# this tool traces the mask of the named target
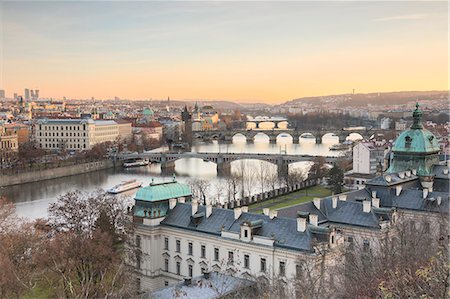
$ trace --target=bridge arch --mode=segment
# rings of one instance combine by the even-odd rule
[[[353,140],[351,141],[363,140],[364,138],[360,133],[356,132],[350,132],[346,138],[346,140]]]

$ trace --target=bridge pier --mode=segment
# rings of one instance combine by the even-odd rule
[[[217,163],[217,175],[220,176],[230,176],[231,174],[231,163],[227,162],[223,162],[221,163]]]
[[[168,161],[164,162],[161,162],[161,173],[165,175],[170,175],[174,173],[175,171],[175,161]]]
[[[316,144],[321,144],[322,142],[322,136],[321,135],[317,135],[315,136],[316,142]]]
[[[343,134],[340,134],[339,137],[339,143],[342,143],[346,141],[346,139],[347,135]]]
[[[246,142],[249,143],[254,143],[254,136],[246,136]]]
[[[300,136],[298,135],[294,135],[292,136],[293,140],[293,144],[299,144],[300,142]]]
[[[289,166],[287,162],[281,159],[280,158],[277,162],[277,171],[278,175],[280,178],[288,176]]]
[[[277,142],[277,135],[271,135],[269,136],[270,144],[276,144]]]

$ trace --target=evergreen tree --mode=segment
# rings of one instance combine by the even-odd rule
[[[341,193],[342,191],[343,182],[344,174],[342,169],[336,165],[334,165],[332,169],[329,170],[328,175],[328,184],[332,187],[332,191],[336,194]]]

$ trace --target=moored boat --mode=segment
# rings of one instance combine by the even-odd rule
[[[138,188],[142,186],[142,182],[139,182],[134,179],[135,180],[125,181],[107,190],[108,193],[115,194],[121,193],[126,191]]]
[[[127,168],[129,167],[133,167],[146,166],[150,163],[149,162],[145,160],[142,160],[138,159],[140,160],[128,161],[123,163],[123,167]]]

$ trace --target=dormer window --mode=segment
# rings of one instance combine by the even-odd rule
[[[411,147],[412,139],[410,136],[406,136],[405,139],[405,146],[406,148],[410,148]]]

